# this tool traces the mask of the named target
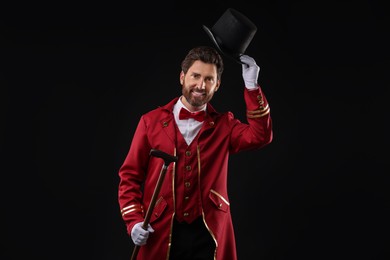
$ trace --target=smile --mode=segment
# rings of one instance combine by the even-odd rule
[[[204,96],[205,94],[206,93],[200,92],[198,92],[192,91],[192,95],[198,97]]]

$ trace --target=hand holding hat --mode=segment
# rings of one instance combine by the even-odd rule
[[[260,71],[260,67],[258,66],[253,58],[247,55],[241,55],[239,58],[242,63],[242,73],[245,85],[246,88],[250,89],[254,89],[258,87],[258,76]]]

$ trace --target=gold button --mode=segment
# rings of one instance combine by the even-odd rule
[[[218,208],[221,208],[223,204],[221,202],[218,206]]]
[[[258,95],[257,98],[258,100],[262,100],[262,96],[260,95]]]
[[[189,165],[187,165],[186,168],[187,171],[190,171],[191,170],[191,166]]]
[[[185,198],[183,199],[188,200],[189,198],[189,196],[185,196]]]
[[[214,126],[214,122],[212,121],[210,122],[209,123],[210,126]]]
[[[189,212],[188,214],[187,212],[182,215],[185,217],[189,216]]]
[[[167,127],[168,126],[168,122],[164,121],[163,124],[164,127]]]
[[[186,153],[186,156],[191,156],[191,151],[186,151],[185,155]]]
[[[190,186],[190,182],[185,182],[185,187],[189,188]]]

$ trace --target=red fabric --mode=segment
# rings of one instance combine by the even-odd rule
[[[179,115],[179,118],[180,120],[192,118],[200,122],[203,122],[205,117],[205,111],[191,112],[185,109],[186,108],[181,108]]]
[[[177,142],[176,146],[178,152],[177,156],[180,157],[176,165],[175,183],[176,183],[175,187],[177,196],[175,197],[176,207],[175,218],[180,222],[184,221],[188,223],[192,222],[200,216],[202,211],[201,195],[199,187],[199,176],[200,172],[198,168],[197,153],[198,141],[199,133],[193,140],[189,146],[180,133],[179,129],[177,129]]]
[[[169,165],[154,209],[151,216],[150,223],[155,232],[150,234],[146,245],[140,248],[137,259],[154,260],[166,260],[169,253],[173,220],[178,213],[175,201],[186,196],[177,190],[177,186],[184,183],[176,183],[175,175],[183,174],[184,170],[177,167],[183,164],[181,160],[185,160],[185,151],[178,151],[177,140],[177,128],[172,111],[178,97],[165,105],[143,115],[138,124],[128,153],[119,171],[120,179],[118,193],[119,206],[124,212],[122,216],[129,234],[136,223],[143,221],[145,212],[149,205],[164,162],[159,158],[149,156],[151,148],[158,149],[172,155],[178,155],[179,161]],[[227,188],[228,166],[229,156],[240,151],[258,149],[263,147],[271,142],[273,137],[270,113],[257,118],[247,118],[247,123],[243,123],[234,117],[231,112],[220,114],[209,103],[205,120],[197,138],[196,154],[198,185],[203,221],[216,243],[215,260],[237,260],[235,237],[231,215],[229,198]],[[259,98],[261,94],[265,106],[267,102],[260,89],[256,91],[249,91],[245,89],[244,96],[248,110],[255,110],[259,108]]]

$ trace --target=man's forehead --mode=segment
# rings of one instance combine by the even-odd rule
[[[215,64],[207,63],[197,60],[198,61],[195,61],[189,69],[188,71],[192,73],[202,74],[208,74],[211,76],[215,76],[217,73],[217,69]]]

